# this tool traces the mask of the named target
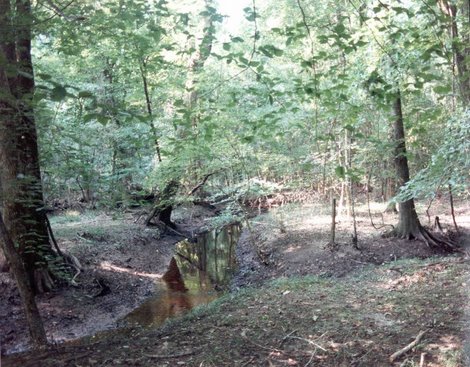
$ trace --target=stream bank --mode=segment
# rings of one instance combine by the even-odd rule
[[[61,249],[76,256],[84,268],[78,279],[78,286],[61,288],[37,297],[38,305],[45,325],[48,338],[54,344],[77,339],[124,325],[123,319],[150,297],[157,293],[169,264],[175,253],[175,244],[187,237],[192,238],[204,228],[215,214],[214,210],[196,206],[180,207],[174,214],[178,229],[185,237],[170,231],[163,233],[158,227],[146,227],[135,222],[139,215],[132,212],[119,215],[93,211],[80,212],[76,211],[67,211],[50,218],[57,239]],[[8,273],[0,273],[0,335],[1,355],[22,351],[28,348],[28,333],[20,299],[15,283]]]

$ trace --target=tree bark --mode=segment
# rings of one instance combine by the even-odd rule
[[[194,110],[197,104],[199,98],[198,89],[198,74],[203,68],[206,61],[210,55],[214,38],[213,25],[213,18],[211,14],[204,16],[202,24],[202,33],[200,45],[195,45],[196,51],[189,61],[188,78],[186,82],[187,98],[187,107],[191,112],[191,124],[193,128],[197,127],[198,121],[198,117],[194,114]],[[212,0],[205,0],[206,9],[212,8]]]
[[[332,213],[331,216],[331,221],[330,240],[330,244],[333,245],[335,244],[335,240],[336,222],[336,199],[332,197],[331,202]]]
[[[6,227],[22,259],[30,282],[35,292],[42,292],[51,289],[53,285],[48,271],[50,261],[55,255],[49,240],[43,201],[42,185],[39,164],[39,157],[33,107],[34,82],[31,55],[31,27],[32,19],[30,0],[17,0],[15,10],[9,0],[0,0],[0,28],[2,32],[0,39],[0,55],[5,62],[0,64],[0,174],[2,185],[0,197],[3,201],[3,216]]]
[[[47,338],[40,314],[34,297],[34,292],[29,281],[27,272],[21,259],[16,252],[14,244],[11,239],[4,224],[2,216],[0,216],[0,242],[2,246],[2,249],[11,267],[11,270],[16,280],[18,288],[23,304],[32,342],[35,347],[40,347],[47,344]]]
[[[160,163],[162,162],[160,146],[158,136],[158,134],[153,121],[153,115],[152,104],[150,96],[150,93],[148,85],[147,74],[147,61],[144,57],[143,59],[139,60],[139,65],[143,86],[146,102],[147,112],[150,119],[150,126],[154,141],[157,157],[158,162]]]
[[[398,92],[393,108],[395,116],[394,131],[394,139],[395,145],[394,160],[398,182],[398,186],[402,186],[406,184],[410,178],[406,147],[401,97],[400,92]],[[414,199],[410,199],[399,203],[399,222],[396,228],[397,235],[402,238],[413,239],[419,237],[421,227],[415,208]]]
[[[175,229],[176,225],[171,220],[171,216],[173,208],[172,201],[178,190],[179,184],[176,180],[171,180],[165,187],[157,199],[157,203],[154,207],[149,215],[146,219],[145,223],[148,227],[150,224],[152,219],[156,216],[158,216],[158,220],[162,222],[171,228]]]

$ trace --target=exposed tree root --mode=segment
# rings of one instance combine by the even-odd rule
[[[34,270],[34,288],[38,294],[42,294],[46,292],[52,291],[54,288],[54,282],[48,269],[46,268],[40,268]]]
[[[78,286],[75,280],[82,272],[83,268],[79,261],[74,255],[68,254],[63,253],[59,247],[54,234],[49,220],[46,214],[45,219],[48,232],[50,239],[56,250],[57,254],[61,257],[64,264],[68,269],[71,279],[67,279],[68,283],[74,286]],[[72,270],[76,270],[73,276],[72,278]],[[52,286],[53,284],[52,278],[49,276],[51,282]],[[50,275],[55,276],[52,272]]]
[[[412,230],[405,233],[401,233],[397,230],[395,230],[395,235],[400,238],[410,240],[418,240],[424,242],[429,247],[434,249],[443,250],[449,252],[462,252],[462,250],[458,247],[458,243],[448,238],[434,234],[422,226],[419,225]]]

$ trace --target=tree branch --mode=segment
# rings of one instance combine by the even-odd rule
[[[216,172],[212,172],[204,176],[204,177],[200,183],[198,184],[192,189],[187,193],[187,196],[191,196],[193,194],[206,183],[209,178],[213,175],[219,171],[214,171]]]

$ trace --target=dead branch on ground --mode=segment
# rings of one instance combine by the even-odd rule
[[[421,331],[419,333],[413,341],[403,348],[396,352],[392,354],[389,359],[391,363],[392,362],[393,362],[412,349],[419,344],[419,343],[423,337],[429,330],[428,328],[427,330]]]

